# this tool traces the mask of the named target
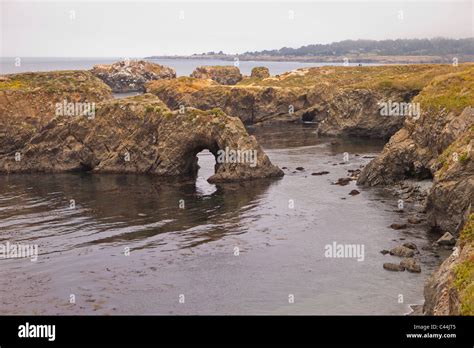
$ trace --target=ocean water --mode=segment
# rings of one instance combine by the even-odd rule
[[[407,203],[404,213],[397,212],[397,200],[379,188],[358,188],[360,195],[348,195],[356,187],[354,181],[346,186],[332,185],[338,178],[345,177],[350,169],[358,169],[381,151],[383,143],[358,139],[317,138],[313,125],[287,125],[283,127],[260,127],[250,128],[274,164],[286,169],[284,178],[218,185],[209,184],[206,179],[213,174],[215,159],[207,150],[198,154],[200,168],[197,179],[165,181],[152,176],[79,174],[29,174],[0,176],[0,244],[37,245],[39,253],[36,263],[28,259],[0,259],[0,314],[365,314],[404,314],[410,311],[409,303],[423,303],[423,282],[440,261],[431,252],[421,250],[432,242],[421,225],[413,225],[405,230],[390,230],[389,224],[404,222],[411,210],[416,209],[415,203]],[[399,262],[398,258],[379,252],[410,241],[415,242],[421,251],[419,257],[423,273],[389,272],[382,268],[383,262]],[[364,246],[363,258],[326,258],[325,247],[334,243]],[[328,170],[328,175],[315,176],[311,173]],[[342,162],[344,152],[349,152],[349,162]]]
[[[124,58],[117,57],[105,58],[53,58],[49,57],[43,58],[38,58],[30,57],[20,58],[20,61],[13,57],[8,58],[2,57],[0,60],[0,74],[7,74],[25,72],[62,70],[87,70],[98,64],[111,64]],[[253,67],[264,66],[269,68],[271,74],[274,75],[300,68],[329,65],[343,65],[343,63],[338,64],[332,63],[313,63],[291,62],[248,61],[239,61],[239,67],[242,73],[249,76]],[[179,76],[189,76],[196,67],[206,65],[234,65],[233,61],[209,59],[154,59],[149,61],[174,68]]]

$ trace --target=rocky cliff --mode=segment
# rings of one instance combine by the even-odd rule
[[[463,237],[467,232],[461,232],[463,228],[472,231],[472,224],[466,223],[471,215],[474,198],[474,166],[473,162],[474,128],[474,66],[468,65],[461,70],[437,76],[412,101],[421,105],[421,115],[419,119],[409,118],[405,120],[404,127],[393,136],[380,155],[364,168],[358,180],[358,184],[371,186],[392,184],[407,179],[416,179],[433,178],[433,185],[426,198],[426,216],[432,233],[449,232],[459,238],[456,251],[445,261],[441,267],[429,280],[425,289],[425,313],[430,314],[474,314],[472,303],[464,310],[459,309],[464,305],[455,291],[457,268],[459,264],[472,263],[473,253],[473,239]],[[473,270],[468,268],[468,274],[463,281],[468,283],[463,285],[471,295],[472,302]]]
[[[213,182],[230,181],[282,176],[283,172],[272,164],[253,136],[249,136],[242,123],[238,118],[225,115],[220,109],[205,111],[190,108],[172,112],[156,97],[149,93],[141,96],[105,101],[97,105],[96,114],[93,119],[81,116],[73,117],[55,117],[25,145],[17,150],[21,155],[20,160],[13,154],[0,156],[0,171],[6,173],[29,172],[46,172],[89,171],[101,173],[142,173],[164,176],[195,175],[198,170],[196,153],[208,148],[216,157],[215,173],[209,180]]]
[[[273,77],[256,74],[252,77],[245,78],[234,86],[226,86],[217,84],[208,80],[199,80],[191,78],[182,78],[166,81],[153,81],[145,85],[147,91],[160,97],[170,108],[174,109],[182,105],[207,110],[216,107],[222,108],[227,114],[239,117],[245,124],[259,124],[271,122],[317,122],[319,134],[338,135],[351,135],[384,138],[388,138],[401,128],[404,121],[404,117],[382,117],[380,113],[380,102],[408,102],[430,83],[434,77],[454,71],[454,67],[446,65],[415,65],[411,66],[368,67],[328,67],[300,69]],[[467,66],[461,65],[457,69],[464,70]]]
[[[141,60],[127,60],[108,65],[97,65],[91,70],[92,74],[104,81],[107,85],[111,87],[113,91],[118,93],[138,91],[143,92],[145,89],[144,84],[149,81],[164,79],[171,79],[176,77],[176,73],[174,69],[157,64]]]
[[[112,98],[111,89],[87,71],[60,71],[56,72],[25,73],[0,76],[0,154],[9,153],[21,147],[37,132],[59,113],[66,111],[64,107],[86,106],[91,107],[95,103]]]

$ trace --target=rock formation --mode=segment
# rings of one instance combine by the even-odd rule
[[[204,79],[210,79],[222,85],[234,85],[242,80],[242,76],[238,67],[230,66],[202,66],[195,69],[190,76],[195,78]]]
[[[254,67],[251,72],[251,78],[262,79],[270,77],[269,69],[265,67]]]
[[[55,117],[24,146],[17,151],[21,154],[21,160],[17,160],[12,153],[0,157],[0,171],[6,173],[29,172],[49,172],[90,171],[100,173],[142,173],[164,176],[195,175],[198,170],[196,154],[205,149],[210,150],[216,157],[215,174],[208,180],[212,182],[245,180],[258,178],[283,176],[283,172],[272,164],[253,136],[249,136],[242,123],[238,118],[227,116],[219,109],[204,111],[190,108],[180,111],[171,112],[162,101],[150,94],[140,96],[106,101],[97,105],[95,118],[80,117]],[[237,150],[241,156],[236,155]]]
[[[68,109],[71,105],[76,112],[78,106],[92,107],[94,103],[112,98],[111,89],[90,73],[85,71],[59,71],[57,72],[47,72],[12,74],[3,76],[0,80],[0,154],[9,153],[21,147],[35,134],[40,130],[53,118],[64,110],[64,104]],[[62,105],[59,109],[57,104]]]
[[[474,280],[474,268],[472,262],[474,251],[474,240],[472,236],[472,208],[474,201],[474,107],[474,66],[466,65],[463,69],[452,72],[435,78],[413,99],[413,103],[420,103],[422,112],[419,119],[407,119],[403,128],[392,137],[380,155],[363,169],[358,180],[358,184],[370,186],[392,184],[405,179],[416,179],[433,178],[433,185],[426,199],[426,214],[428,224],[434,232],[449,232],[453,235],[460,238],[453,253],[432,276],[425,286],[425,314],[474,314],[473,292]],[[459,295],[461,287],[465,293],[464,297]]]
[[[172,79],[176,77],[176,73],[174,69],[157,64],[141,60],[127,60],[108,65],[98,65],[94,66],[91,72],[111,87],[113,91],[118,93],[138,91],[143,92],[145,91],[144,84],[149,81],[165,79]]]
[[[453,67],[449,66],[422,65],[418,66],[364,67],[328,67],[300,69],[277,76],[262,79],[248,78],[241,81],[234,86],[226,86],[191,78],[180,78],[168,81],[154,81],[146,85],[147,91],[158,96],[172,109],[184,105],[206,110],[219,107],[227,114],[239,117],[245,124],[258,124],[272,122],[298,122],[305,121],[318,123],[318,133],[329,135],[348,135],[383,138],[388,138],[402,127],[405,117],[389,117],[381,115],[381,102],[408,102],[424,88],[434,77],[452,71]],[[467,66],[459,65],[458,70],[464,70]]]

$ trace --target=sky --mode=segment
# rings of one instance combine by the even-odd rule
[[[153,55],[185,55],[213,51],[222,51],[232,54],[285,47],[298,47],[309,44],[328,43],[349,39],[370,39],[425,38],[440,37],[459,38],[474,37],[474,18],[473,0],[459,1],[324,1],[264,1],[260,2],[240,1],[206,2],[197,0],[188,2],[164,1],[89,1],[48,1],[0,0],[0,25],[1,29],[0,56],[5,57],[141,57]]]

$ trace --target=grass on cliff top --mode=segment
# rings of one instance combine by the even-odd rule
[[[150,93],[154,93],[169,89],[177,92],[178,93],[192,93],[201,89],[211,86],[217,86],[218,84],[211,80],[207,79],[202,79],[190,77],[183,77],[185,76],[174,79],[168,80],[157,80],[151,81],[146,84],[146,90]]]
[[[432,82],[413,100],[416,102],[420,102],[421,108],[437,110],[443,109],[460,113],[465,107],[470,106],[474,107],[474,68],[471,64],[471,67],[460,72],[451,73],[434,78]]]
[[[263,80],[257,79],[246,79],[236,84],[242,86],[251,85],[281,87],[311,87],[316,85],[327,84],[335,87],[350,88],[385,89],[414,90],[420,90],[430,82],[436,76],[467,69],[470,64],[461,64],[457,67],[450,65],[396,65],[351,67],[331,66],[298,69],[275,77]]]
[[[474,137],[474,125],[473,125],[455,141],[449,145],[437,159],[436,162],[439,169],[438,170],[435,175],[441,180],[447,173],[449,168],[454,164],[456,164],[456,160],[454,154],[457,153],[457,160],[461,165],[465,165],[472,160],[469,152],[467,147],[471,141]]]
[[[0,91],[22,91],[43,90],[47,92],[84,92],[88,91],[106,94],[111,94],[110,88],[97,78],[93,76],[90,72],[84,71],[54,71],[52,72],[44,72],[24,73],[4,75],[7,79],[6,81],[0,81]]]
[[[474,253],[473,255],[474,247],[474,214],[471,213],[460,235],[462,249],[467,248],[468,255],[466,260],[456,266],[454,270],[454,285],[458,292],[460,300],[460,309],[461,315],[474,315]]]

